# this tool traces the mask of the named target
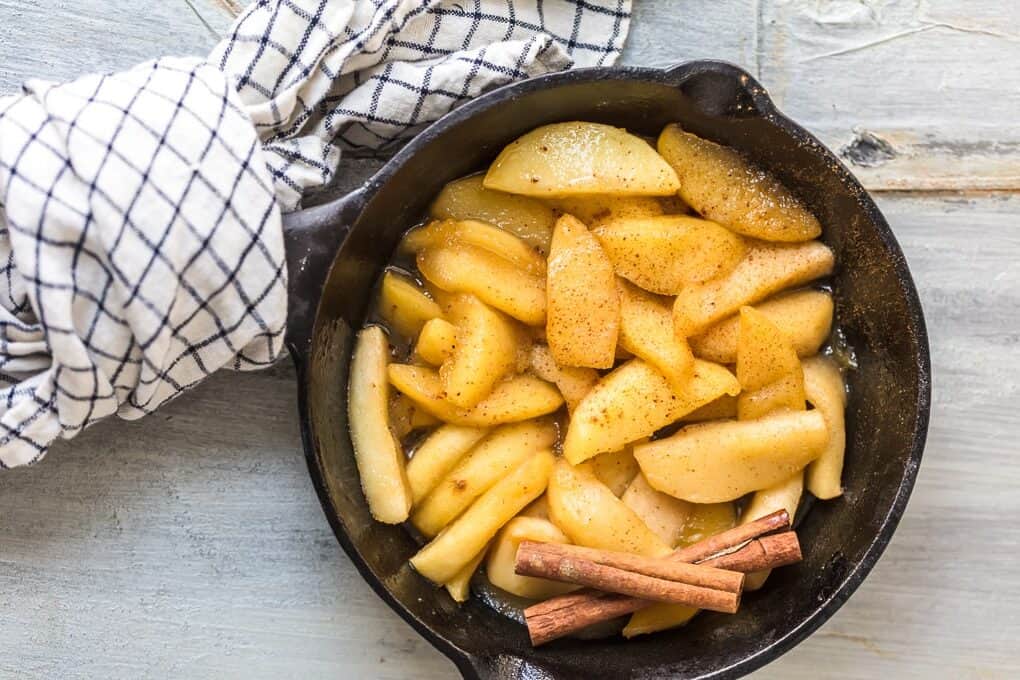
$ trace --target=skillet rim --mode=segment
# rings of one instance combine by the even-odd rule
[[[591,67],[548,74],[505,85],[462,105],[430,125],[387,161],[360,189],[327,204],[299,212],[293,222],[307,224],[354,213],[358,217],[376,190],[383,186],[416,151],[473,115],[524,93],[594,80],[632,80],[678,87],[692,77],[708,73],[725,76],[737,82],[754,106],[753,116],[768,121],[812,153],[822,156],[841,182],[852,190],[890,258],[918,345],[916,368],[917,398],[914,408],[914,430],[906,470],[897,487],[895,498],[860,560],[826,599],[816,604],[811,614],[782,637],[772,640],[766,647],[734,664],[692,677],[718,679],[740,677],[766,665],[797,645],[833,616],[863,582],[886,549],[904,513],[920,467],[930,419],[931,397],[931,368],[929,340],[921,302],[904,255],[886,219],[874,201],[841,160],[810,133],[780,112],[764,89],[748,72],[726,61],[693,60],[664,69],[632,66]],[[313,485],[335,537],[362,577],[386,604],[433,646],[449,658],[466,678],[492,677],[494,657],[479,657],[457,646],[417,618],[375,577],[344,529],[329,494],[318,457],[309,414],[309,359],[318,326],[322,284],[343,241],[341,237],[332,258],[328,258],[311,301],[306,290],[300,294],[291,289],[291,298],[302,298],[301,310],[311,316],[288,324],[287,342],[297,369],[298,403],[303,448]],[[343,238],[357,217],[341,227]],[[302,239],[315,238],[314,230]]]

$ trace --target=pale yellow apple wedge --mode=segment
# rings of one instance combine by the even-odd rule
[[[492,584],[514,595],[535,600],[543,600],[575,590],[580,586],[539,578],[519,575],[515,572],[516,555],[519,546],[522,541],[563,544],[570,542],[566,535],[548,520],[539,518],[518,516],[510,521],[499,533],[489,551],[486,567],[486,575]]]
[[[581,222],[566,214],[557,221],[554,231],[548,264],[547,283],[547,315],[546,335],[549,348],[557,363],[567,366],[598,368],[608,368],[613,366],[620,322],[620,301],[612,265],[596,239]]]
[[[602,222],[592,230],[612,262],[617,273],[645,290],[666,295],[676,295],[685,286],[718,277],[733,269],[745,255],[747,248],[743,239],[713,222],[686,215],[665,215],[656,217],[638,217],[620,218]]]
[[[804,361],[804,377],[807,400],[824,416],[829,432],[828,442],[820,457],[808,467],[806,481],[807,489],[819,499],[830,499],[842,494],[841,480],[846,439],[845,422],[846,391],[840,371],[832,359],[825,357],[816,357]]]
[[[488,548],[484,548],[450,580],[443,585],[454,601],[460,603],[465,602],[470,596],[470,585],[473,575],[488,552]]]
[[[755,305],[755,309],[764,315],[790,338],[801,358],[815,355],[830,335],[833,317],[833,302],[830,294],[824,291],[805,289],[785,293]],[[733,315],[714,325],[699,335],[690,338],[690,345],[696,356],[703,359],[725,364],[736,363],[737,342],[739,333],[739,315]]]
[[[670,383],[676,392],[683,393],[693,374],[694,366],[694,356],[686,340],[677,336],[674,332],[671,310],[668,301],[638,288],[623,279],[617,279],[620,296],[620,324],[619,343],[623,348],[654,366]]]
[[[712,503],[736,499],[749,492],[770,487],[788,478],[820,455],[828,442],[828,432],[824,418],[816,411],[782,412],[751,421],[721,421],[687,426],[671,437],[636,446],[634,452],[643,473],[652,487],[678,498],[699,503]]]
[[[785,289],[801,285],[831,273],[834,263],[833,252],[821,242],[814,241],[798,244],[772,244],[758,243],[751,246],[746,255],[734,269],[719,278],[686,287],[678,294],[674,304],[674,327],[679,335],[687,338],[702,333],[714,324],[737,312],[742,306],[751,305]]]
[[[752,420],[760,418],[777,411],[800,411],[805,409],[806,401],[803,372],[798,368],[775,381],[753,391],[743,392],[738,396],[737,407],[737,417],[741,420]]]
[[[545,491],[555,459],[551,451],[541,451],[532,455],[513,471],[494,485],[479,498],[438,536],[420,550],[411,560],[412,567],[425,577],[438,584],[447,582],[453,578],[478,555],[504,524]]]
[[[717,503],[713,504],[689,504],[688,516],[678,541],[678,547],[690,545],[732,528],[736,523],[736,514],[732,503]],[[658,603],[635,612],[621,632],[628,639],[638,635],[651,633],[683,625],[690,621],[700,610],[682,605],[666,603]]]
[[[483,186],[484,175],[480,174],[449,182],[442,190],[430,207],[430,216],[441,219],[478,220],[492,224],[515,235],[542,254],[547,254],[556,216],[552,209],[538,200],[488,189]]]
[[[488,436],[469,451],[435,486],[431,491],[416,507],[411,516],[412,523],[426,537],[433,537],[462,512],[478,497],[536,451],[549,448],[556,442],[557,434],[555,426],[546,419],[502,426],[492,431]]]
[[[692,510],[693,504],[675,498],[652,488],[642,474],[638,473],[633,479],[620,499],[640,517],[645,524],[668,546],[675,546],[678,542]]]
[[[412,457],[405,467],[414,505],[420,503],[458,463],[470,449],[482,439],[489,431],[484,428],[476,428],[453,425],[443,425],[430,434],[416,449]]]
[[[648,143],[623,129],[603,124],[586,122],[565,122],[542,126],[524,135],[505,147],[488,169],[483,184],[486,188],[538,197],[566,197],[582,194],[637,195],[662,196],[673,194],[679,189],[676,173]]]
[[[495,308],[525,323],[533,325],[544,323],[546,316],[546,294],[544,277],[533,275],[500,256],[481,248],[465,244],[456,244],[421,250],[417,256],[418,268],[426,279],[440,289],[453,293],[470,293]]]
[[[755,492],[745,510],[741,519],[741,524],[746,524],[784,508],[792,520],[795,516],[803,493],[804,483],[804,474],[802,470],[771,487]],[[747,574],[744,587],[747,592],[761,589],[772,570],[763,570]]]
[[[400,246],[407,251],[416,253],[425,249],[458,244],[464,244],[478,247],[498,255],[528,272],[538,276],[544,275],[546,267],[545,258],[538,254],[533,247],[513,234],[500,228],[479,220],[438,220],[412,230],[405,235]]]
[[[518,324],[507,316],[490,307],[474,295],[458,295],[450,306],[449,317],[456,327],[456,338],[451,356],[440,367],[439,374],[448,401],[461,408],[471,408],[487,397],[498,383],[515,371],[518,351]]]
[[[391,270],[385,273],[381,283],[378,301],[378,311],[392,330],[405,337],[415,338],[426,322],[434,318],[441,317],[443,313],[438,304],[433,300],[410,278]]]
[[[616,497],[621,497],[639,472],[639,467],[633,455],[631,446],[619,451],[603,453],[595,456],[588,461],[597,479],[607,486]]]
[[[725,394],[736,395],[739,391],[739,382],[727,369],[716,364],[696,360],[692,378],[682,393],[677,393],[663,375],[644,360],[632,359],[603,378],[576,408],[569,424],[563,447],[564,457],[573,463],[579,463],[597,454],[621,450],[628,444],[647,437],[686,414]]]
[[[742,387],[737,403],[738,419],[743,420],[756,419],[778,410],[801,411],[805,409],[806,402],[803,371],[793,343],[782,331],[763,314],[750,307],[743,307],[740,311],[740,330],[737,354],[737,375]]]
[[[821,233],[821,224],[788,189],[767,171],[751,164],[734,150],[688,133],[675,124],[666,127],[658,139],[658,151],[676,171],[680,182],[679,196],[700,214],[744,235],[765,240],[795,242],[817,238]]]
[[[792,343],[767,317],[750,307],[743,307],[740,311],[740,332],[738,345],[736,371],[742,390],[747,391],[755,390],[775,381],[800,367],[800,362]]]
[[[400,441],[413,430],[437,425],[440,421],[417,405],[405,395],[398,393],[392,393],[389,400],[389,427],[395,437]]]
[[[737,418],[737,404],[738,396],[723,395],[717,399],[683,416],[680,420],[686,423],[691,423],[733,418]]]
[[[672,550],[639,517],[596,478],[590,464],[574,466],[561,458],[556,463],[549,480],[548,494],[550,518],[554,524],[566,534],[574,544],[594,548],[632,553],[649,556],[664,556]]]
[[[422,360],[434,366],[440,366],[452,355],[456,345],[457,327],[442,318],[434,318],[425,323],[418,337],[414,352]]]
[[[389,428],[389,385],[387,381],[387,367],[389,352],[388,340],[382,329],[377,326],[369,326],[359,332],[351,363],[348,402],[349,427],[362,488],[372,516],[378,521],[394,525],[406,520],[411,506],[411,493],[406,476],[403,451]]]
[[[445,393],[437,371],[428,368],[403,364],[391,364],[388,369],[389,383],[410,398],[424,410],[445,422],[472,427],[486,427],[525,420],[555,412],[563,403],[563,398],[554,386],[534,376],[525,374],[513,377],[498,384],[486,399],[470,409],[458,408],[445,399]]]
[[[577,405],[591,390],[599,380],[599,374],[595,369],[582,367],[562,366],[557,363],[546,345],[534,344],[530,352],[530,366],[533,372],[540,378],[556,385],[565,400],[569,412],[573,412]]]
[[[647,196],[616,196],[600,194],[591,194],[558,199],[549,199],[545,202],[559,212],[572,215],[591,228],[614,219],[657,216],[663,214],[661,199]]]

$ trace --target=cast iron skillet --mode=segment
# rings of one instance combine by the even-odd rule
[[[289,345],[298,368],[300,417],[309,470],[325,512],[341,545],[375,591],[426,639],[454,661],[465,677],[569,678],[632,677],[732,678],[748,673],[782,654],[816,629],[844,603],[878,560],[904,511],[920,463],[929,416],[930,386],[929,352],[921,306],[901,250],[876,205],[838,159],[807,132],[779,113],[759,84],[736,66],[701,60],[666,70],[626,67],[585,69],[540,77],[504,87],[464,105],[421,133],[360,189],[336,201],[289,216],[285,224],[291,282]],[[837,253],[838,267],[832,281],[839,324],[855,350],[859,369],[849,374],[848,442],[844,497],[815,505],[798,528],[807,556],[802,564],[778,570],[761,593],[748,594],[738,615],[702,614],[685,628],[631,640],[582,641],[566,639],[532,650],[524,628],[474,600],[460,606],[405,566],[417,547],[404,529],[373,522],[362,495],[349,439],[345,399],[352,334],[362,323],[372,286],[405,229],[416,222],[445,182],[485,167],[505,144],[538,125],[577,119],[608,123],[653,136],[672,121],[697,134],[737,148],[780,177],[823,222],[825,240]]]

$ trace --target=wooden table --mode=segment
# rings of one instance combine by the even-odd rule
[[[624,62],[660,66],[696,56],[729,59],[755,72],[783,109],[844,155],[881,204],[906,253],[920,289],[929,324],[936,377],[931,432],[917,488],[894,542],[865,584],[827,625],[757,678],[1015,678],[1020,671],[1020,565],[1020,457],[1020,384],[1016,369],[1020,335],[1020,9],[1002,0],[690,0],[674,3],[638,1]],[[455,669],[384,605],[358,577],[326,525],[306,473],[296,424],[293,371],[285,364],[259,374],[222,373],[153,416],[137,422],[106,421],[69,444],[58,445],[39,466],[0,474],[0,676],[55,678],[266,678],[365,677],[405,679],[451,677]],[[160,54],[204,53],[230,21],[214,0],[0,0],[0,92],[13,92],[28,76],[65,79],[90,70],[121,68]],[[352,187],[377,165],[361,162],[341,170]]]

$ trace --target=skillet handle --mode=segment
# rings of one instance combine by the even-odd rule
[[[750,117],[771,117],[779,113],[767,92],[750,73],[731,63],[719,60],[699,60],[679,64],[665,70],[666,78],[669,83],[682,91],[708,115],[731,118]]]
[[[338,251],[367,200],[369,192],[365,186],[329,203],[283,215],[284,246],[288,270],[288,311],[286,344],[294,359],[301,360],[305,358],[310,348],[315,316],[328,273]]]

